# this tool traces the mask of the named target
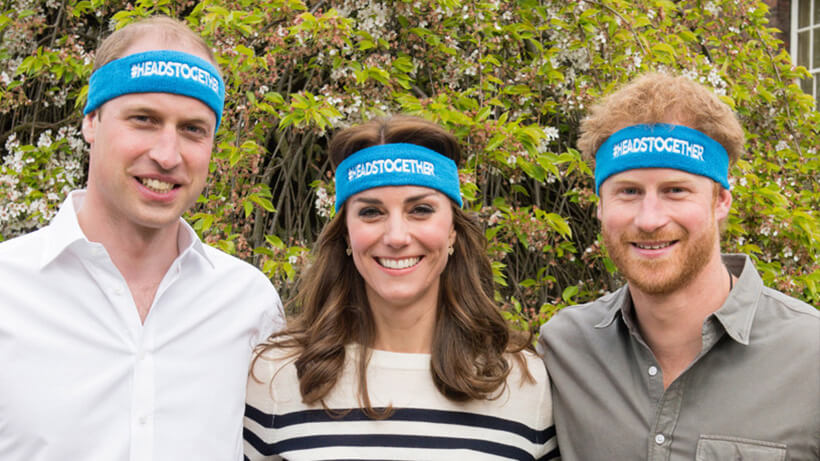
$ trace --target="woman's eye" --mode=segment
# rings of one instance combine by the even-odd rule
[[[364,207],[358,211],[358,216],[367,218],[370,217],[376,217],[380,215],[380,211],[376,208],[372,207]]]
[[[428,205],[418,205],[413,207],[411,212],[414,214],[419,215],[425,215],[432,214],[435,210],[432,206]]]

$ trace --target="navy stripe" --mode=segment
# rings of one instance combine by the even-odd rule
[[[263,426],[268,428],[273,427],[273,415],[264,412],[246,403],[245,408],[245,416]]]
[[[247,428],[243,428],[243,436],[244,440],[250,444],[257,452],[265,454],[267,457],[275,453],[270,453],[270,449],[271,445],[262,440],[261,438]]]
[[[270,456],[295,451],[331,447],[365,447],[384,448],[388,447],[403,448],[452,449],[467,449],[479,452],[486,453],[518,460],[534,461],[534,456],[519,448],[485,440],[445,437],[387,434],[346,434],[344,435],[324,435],[300,437],[284,440],[275,444],[258,447],[252,441],[251,443],[263,456]]]
[[[552,426],[540,431],[518,422],[497,417],[466,412],[410,408],[395,409],[393,413],[387,420],[438,423],[484,428],[504,431],[518,435],[536,444],[543,444],[548,440],[555,436],[555,430]],[[345,410],[341,409],[330,410],[343,416],[331,416],[323,409],[299,411],[280,415],[270,415],[246,404],[246,416],[267,428],[279,429],[293,425],[311,423],[341,421],[363,421],[372,420],[360,409]],[[376,408],[377,412],[383,408]]]
[[[538,461],[547,461],[553,459],[560,458],[560,452],[559,448],[561,447],[557,447],[552,450],[539,459]]]

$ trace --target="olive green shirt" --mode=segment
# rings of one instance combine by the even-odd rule
[[[723,255],[723,260],[731,272],[739,277],[723,306],[705,319],[702,330],[702,351],[681,375],[664,391],[661,368],[636,327],[628,286],[590,303],[564,309],[542,327],[537,347],[544,358],[551,379],[558,442],[563,461],[632,460],[672,461],[711,460],[820,460],[820,312],[809,305],[764,286],[750,259],[744,255]]]

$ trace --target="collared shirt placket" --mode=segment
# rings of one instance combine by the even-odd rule
[[[697,365],[699,360],[711,350],[721,337],[723,332],[717,321],[711,316],[706,319],[702,328],[702,346],[701,351],[687,368],[664,391],[662,371],[652,357],[652,363],[645,367],[649,381],[650,398],[657,403],[654,421],[649,433],[646,460],[651,461],[665,461],[671,458],[675,429],[680,415],[689,375],[688,371]],[[636,338],[651,356],[648,348],[640,337]]]
[[[130,434],[129,461],[152,461],[154,450],[154,425],[156,376],[153,357],[154,345],[153,330],[150,325],[141,323],[136,306],[127,283],[111,260],[107,252],[100,244],[87,242],[83,244],[93,246],[89,257],[80,259],[92,277],[111,303],[111,308],[115,310],[122,321],[123,333],[129,337],[130,358],[132,362],[132,383],[131,406],[129,410]]]
[[[152,349],[149,344],[149,334],[143,334],[141,340],[138,344],[138,351],[135,358],[133,396],[130,422],[131,428],[130,461],[149,461],[153,460],[154,445],[155,370]]]
[[[675,428],[679,417],[687,379],[683,374],[665,390],[657,406],[654,423],[650,429],[646,459],[650,461],[665,461],[670,459]],[[662,388],[662,376],[659,371],[656,376]]]
[[[627,316],[624,320],[630,332],[632,339],[633,349],[636,359],[633,363],[640,367],[640,372],[643,377],[647,391],[647,397],[652,402],[656,402],[656,408],[653,420],[647,435],[647,461],[665,461],[670,459],[672,438],[680,412],[685,385],[685,378],[683,374],[665,390],[663,386],[663,376],[661,368],[650,349],[641,336],[631,318]]]
[[[154,446],[155,384],[156,382],[154,360],[155,341],[153,323],[147,316],[145,323],[140,330],[141,336],[138,347],[134,372],[134,391],[131,424],[132,441],[131,446],[131,461],[153,461]],[[155,295],[151,310],[155,310],[165,291],[179,278],[181,260],[186,256],[183,252],[173,263],[162,280]],[[132,307],[136,312],[136,307],[132,301]]]

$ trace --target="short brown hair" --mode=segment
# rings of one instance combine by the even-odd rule
[[[578,147],[589,161],[594,161],[596,152],[605,141],[615,132],[626,127],[639,124],[676,123],[684,125],[702,132],[722,145],[728,153],[731,167],[742,154],[744,149],[744,131],[731,108],[719,99],[714,92],[684,76],[673,76],[662,73],[649,73],[636,78],[602,100],[591,108],[588,115],[581,123],[581,135],[577,143]]]
[[[123,57],[123,52],[139,39],[149,33],[154,34],[160,34],[162,39],[169,44],[180,43],[200,48],[211,63],[219,70],[213,51],[199,34],[195,33],[182,21],[163,15],[155,15],[132,23],[114,32],[105,39],[96,51],[93,71],[112,61]]]

